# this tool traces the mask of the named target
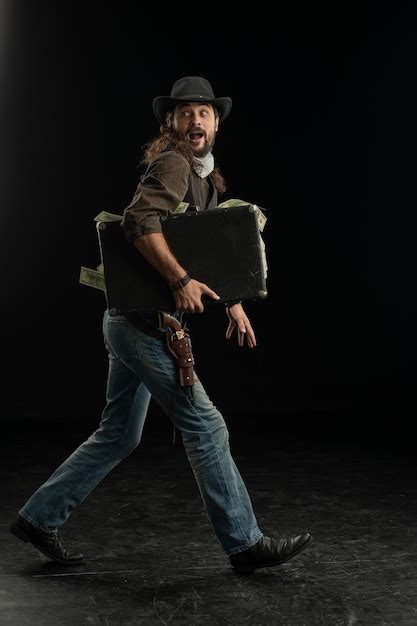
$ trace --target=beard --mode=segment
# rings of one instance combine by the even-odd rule
[[[202,148],[200,148],[196,149],[192,148],[194,156],[200,158],[204,157],[211,152],[214,146],[215,142],[215,138],[214,136],[210,142],[206,137],[204,140],[204,144]]]
[[[210,139],[205,132],[204,137],[204,142],[202,148],[195,148],[190,144],[192,152],[193,152],[194,156],[199,157],[199,158],[204,157],[211,152],[214,146],[216,135],[214,132],[213,135]],[[200,132],[200,129],[196,129],[195,128],[196,132]],[[188,132],[192,132],[192,129],[188,131]]]

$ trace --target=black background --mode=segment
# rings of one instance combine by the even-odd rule
[[[208,77],[217,96],[231,96],[233,111],[218,134],[214,153],[228,184],[226,196],[247,199],[267,209],[268,221],[264,234],[269,265],[267,301],[246,305],[259,344],[254,351],[225,339],[227,319],[222,306],[188,317],[199,375],[216,404],[227,413],[249,411],[259,414],[277,411],[359,411],[372,429],[380,410],[413,412],[416,407],[416,216],[416,34],[409,6],[399,3],[385,12],[363,4],[331,12],[299,13],[269,19],[266,13],[239,15],[231,25],[224,24],[217,6],[172,6],[146,16],[140,3],[63,4],[53,3],[7,3],[1,4],[1,197],[2,351],[2,416],[96,416],[103,408],[107,365],[101,327],[105,301],[103,293],[78,284],[80,265],[95,267],[99,261],[94,215],[104,210],[121,214],[136,190],[141,147],[159,131],[150,106],[155,95],[168,95],[175,79],[189,74]]]

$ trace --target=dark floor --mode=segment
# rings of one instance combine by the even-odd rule
[[[298,413],[280,413],[249,418],[243,415],[227,418],[232,453],[250,492],[260,528],[274,537],[311,530],[315,541],[305,552],[279,567],[258,570],[251,576],[236,576],[211,530],[179,433],[173,447],[171,426],[161,415],[147,422],[141,444],[134,453],[115,468],[68,520],[61,532],[64,543],[86,554],[86,564],[70,569],[53,563],[9,533],[8,525],[15,512],[59,463],[96,428],[94,420],[2,420],[1,458],[1,546],[0,624],[17,626],[101,624],[111,625],[196,624],[292,625],[417,624],[417,486],[414,436],[410,430],[411,416],[381,415]]]

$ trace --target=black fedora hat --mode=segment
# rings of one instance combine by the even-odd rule
[[[173,85],[170,96],[160,96],[153,99],[153,111],[159,122],[162,122],[167,111],[171,109],[177,104],[184,102],[196,102],[209,103],[216,107],[219,112],[219,119],[222,123],[229,114],[232,106],[232,99],[228,97],[215,98],[212,87],[207,79],[196,76],[189,76],[178,79]]]

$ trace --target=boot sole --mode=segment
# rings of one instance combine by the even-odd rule
[[[275,566],[283,563],[289,560],[304,550],[307,546],[312,540],[312,535],[310,535],[306,542],[286,557],[282,559],[270,563],[255,565],[249,565],[233,566],[233,569],[236,574],[245,575],[249,575],[253,573],[256,569]]]
[[[64,560],[57,557],[53,556],[47,552],[38,544],[23,530],[15,524],[11,524],[9,528],[10,532],[17,537],[27,543],[31,543],[35,548],[41,552],[50,559],[61,564],[66,565],[76,565],[84,561],[84,557],[78,560]]]

